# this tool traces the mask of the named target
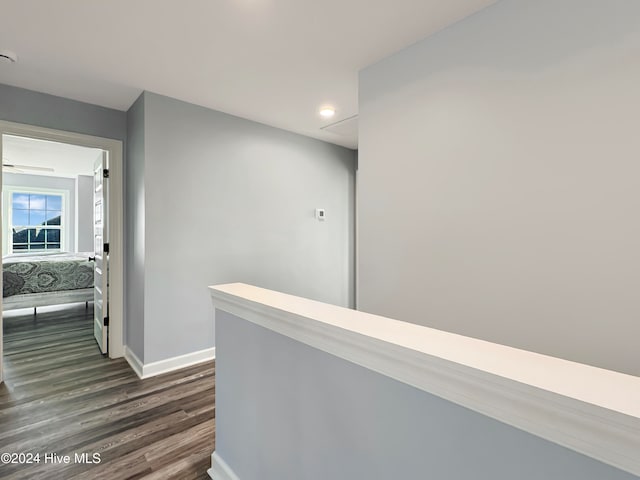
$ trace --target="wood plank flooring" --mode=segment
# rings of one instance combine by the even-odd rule
[[[26,465],[0,463],[0,478],[4,480],[29,479],[83,479],[123,480],[128,479],[209,479],[206,471],[210,466],[210,456],[214,448],[215,414],[214,361],[144,380],[139,380],[124,359],[111,360],[101,355],[93,337],[92,312],[83,305],[78,306],[38,309],[38,316],[7,314],[4,320],[4,367],[5,383],[0,386],[0,453],[40,453],[40,462]],[[100,463],[76,462],[75,454],[100,454]],[[70,455],[70,463],[62,464],[45,461],[45,454]]]

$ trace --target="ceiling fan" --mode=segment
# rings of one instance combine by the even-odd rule
[[[9,159],[3,158],[2,168],[3,172],[14,173],[26,173],[27,170],[41,172],[54,172],[54,169],[49,167],[43,167],[24,165],[20,165],[7,163]]]

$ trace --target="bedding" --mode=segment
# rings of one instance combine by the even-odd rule
[[[17,295],[63,291],[92,288],[94,279],[93,263],[88,260],[92,253],[45,253],[36,255],[28,255],[20,254],[3,256],[3,298]]]

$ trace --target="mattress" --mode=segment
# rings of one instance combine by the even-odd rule
[[[3,257],[3,298],[15,295],[83,289],[93,287],[94,276],[93,263],[88,260],[92,253],[47,253],[35,255],[10,255]]]

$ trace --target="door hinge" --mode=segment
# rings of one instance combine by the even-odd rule
[[[109,253],[109,243],[104,243],[103,248],[103,253]]]
[[[109,177],[109,169],[103,169],[103,178],[104,178],[108,179]]]
[[[108,317],[104,317],[104,326],[109,326],[109,317],[107,316]]]

